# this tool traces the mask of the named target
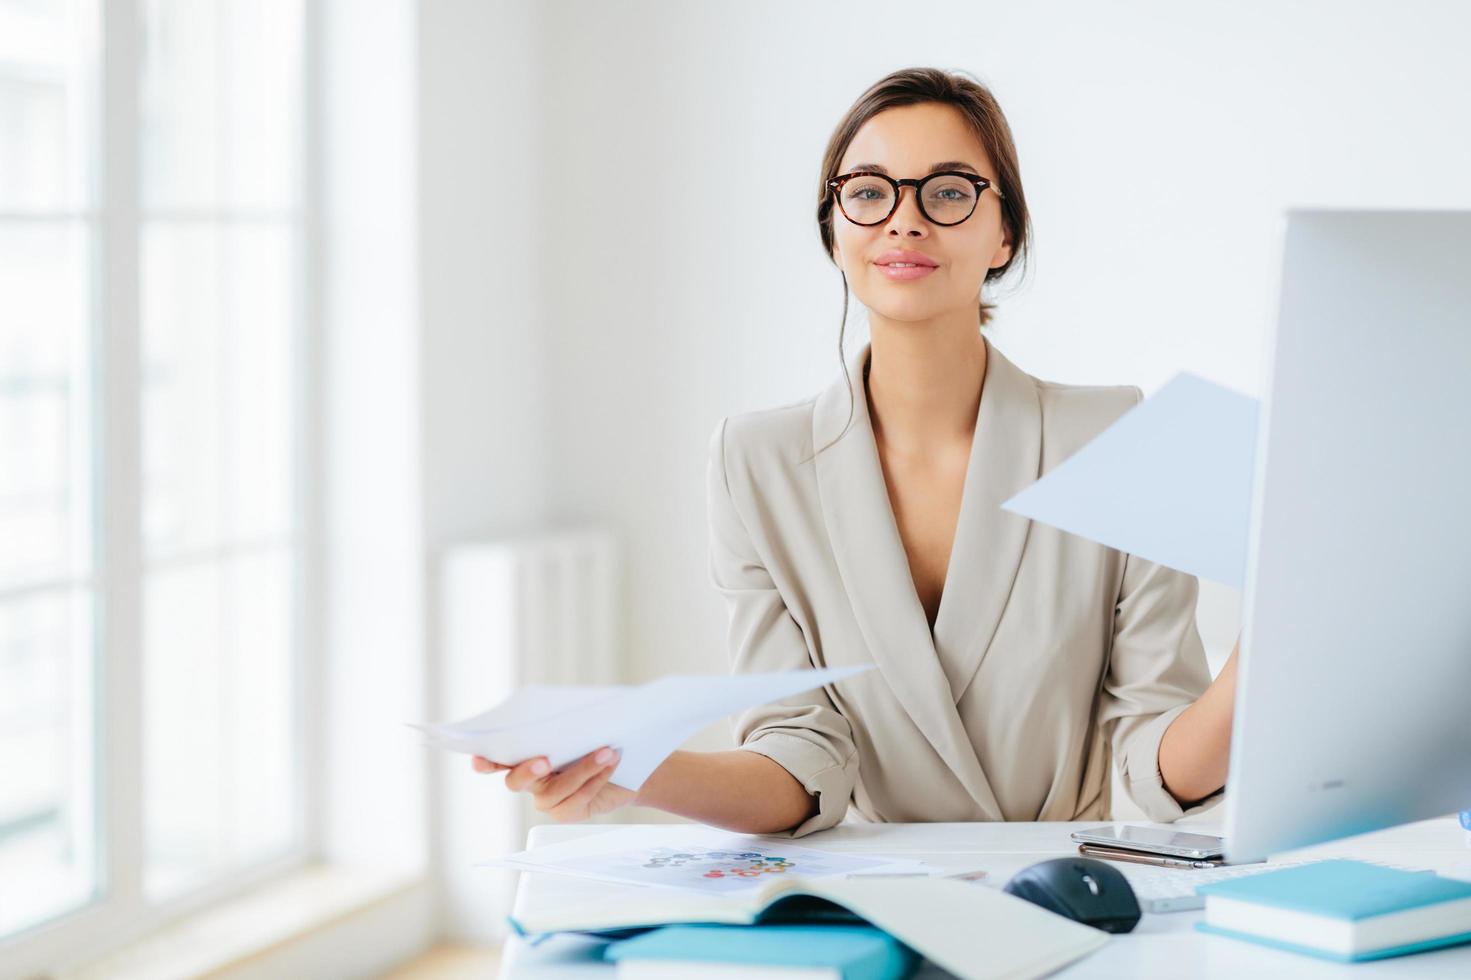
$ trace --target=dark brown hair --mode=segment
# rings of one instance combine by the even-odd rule
[[[1002,190],[1002,219],[1013,248],[1006,264],[988,271],[982,284],[1002,278],[1020,257],[1024,276],[1028,257],[1031,228],[1013,137],[1002,110],[989,89],[968,72],[926,68],[908,68],[892,72],[872,85],[855,101],[835,127],[824,152],[818,188],[817,213],[818,229],[825,255],[832,261],[834,238],[834,200],[826,182],[838,176],[841,160],[859,129],[875,115],[889,108],[931,102],[953,105],[963,114],[996,170],[997,183]],[[843,316],[837,349],[844,376],[848,377],[843,345],[848,306],[848,284],[840,266],[843,283]],[[978,327],[989,323],[994,305],[978,298]],[[850,404],[849,423],[854,407]]]

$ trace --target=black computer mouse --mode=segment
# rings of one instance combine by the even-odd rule
[[[1103,861],[1080,857],[1066,857],[1040,862],[1018,872],[1004,887],[1005,891],[1063,916],[1110,933],[1126,933],[1133,929],[1141,917],[1141,911],[1131,886],[1119,870]]]

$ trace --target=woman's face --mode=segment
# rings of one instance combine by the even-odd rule
[[[981,285],[988,270],[1006,264],[1012,252],[1001,217],[1000,201],[990,188],[981,193],[971,217],[955,225],[932,225],[919,210],[913,187],[903,187],[896,212],[885,222],[867,227],[852,223],[835,205],[832,214],[835,259],[860,302],[875,314],[896,321],[923,321],[964,311],[973,315],[978,308]],[[940,103],[922,103],[887,109],[873,116],[860,128],[844,154],[838,173],[881,168],[894,178],[922,178],[936,170],[964,170],[947,162],[965,162],[981,176],[996,181],[996,174],[985,151],[958,108]],[[937,266],[918,278],[900,278],[889,274],[877,263],[891,250],[919,251]]]

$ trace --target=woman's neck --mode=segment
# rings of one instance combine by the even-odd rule
[[[987,349],[973,314],[964,321],[918,325],[871,318],[871,347],[867,387],[869,409],[876,435],[881,435],[886,445],[908,452],[922,452],[973,435],[986,368]]]

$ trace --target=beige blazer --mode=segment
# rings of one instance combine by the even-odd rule
[[[847,821],[1093,820],[1110,817],[1110,758],[1117,760],[1128,793],[1152,820],[1173,821],[1185,812],[1163,787],[1157,761],[1159,739],[1172,721],[1211,681],[1195,621],[1197,579],[1004,511],[999,505],[1074,452],[1143,397],[1138,388],[1061,385],[1038,380],[1013,365],[987,340],[987,365],[955,539],[933,635],[913,583],[884,482],[865,398],[868,343],[850,359],[854,418],[845,436],[807,462],[813,451],[835,439],[849,417],[848,384],[842,376],[812,400],[723,419],[711,438],[708,477],[711,580],[726,602],[733,673],[874,664],[879,668],[742,714],[732,721],[737,745],[775,759],[819,799],[819,812],[784,836],[799,837]]]

